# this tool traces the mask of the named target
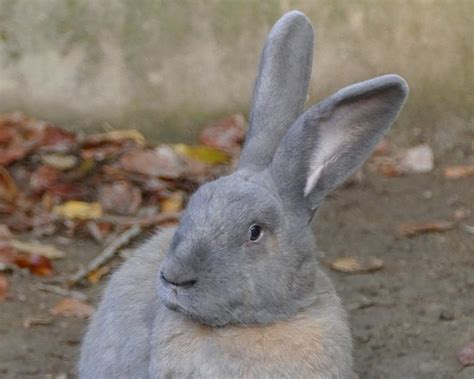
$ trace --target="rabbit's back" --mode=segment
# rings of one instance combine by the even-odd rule
[[[156,278],[161,260],[168,247],[175,228],[168,228],[157,234],[135,252],[111,278],[97,311],[92,320],[82,346],[79,370],[81,378],[147,378],[150,355],[150,341],[153,323],[157,310],[160,306],[156,291]]]

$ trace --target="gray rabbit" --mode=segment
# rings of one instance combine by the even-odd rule
[[[387,75],[344,88],[303,113],[312,66],[313,30],[309,21],[301,12],[293,11],[283,16],[272,29],[265,44],[255,88],[249,129],[238,168],[233,174],[203,185],[191,198],[177,229],[165,229],[142,246],[112,277],[83,342],[79,366],[80,378],[352,378],[351,337],[345,313],[330,281],[319,267],[310,222],[327,194],[339,185],[360,166],[396,118],[408,93],[407,83],[399,76]]]

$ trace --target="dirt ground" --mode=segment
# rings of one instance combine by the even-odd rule
[[[449,181],[443,178],[441,169],[437,168],[430,174],[388,178],[368,173],[360,183],[341,189],[329,198],[315,223],[315,230],[322,253],[322,264],[329,272],[349,312],[354,338],[355,370],[361,378],[474,378],[474,366],[462,369],[456,358],[457,352],[474,338],[474,235],[469,233],[460,225],[446,232],[423,234],[409,238],[397,236],[396,226],[405,221],[449,220],[455,209],[462,207],[471,210],[471,216],[461,222],[474,226],[474,178],[468,178]],[[80,342],[87,321],[69,317],[50,318],[51,323],[24,328],[23,321],[30,317],[50,317],[48,311],[62,296],[39,291],[36,285],[44,280],[20,271],[9,276],[10,286],[8,300],[0,306],[0,378],[39,378],[74,377]],[[377,272],[362,274],[347,274],[328,270],[327,261],[340,256],[377,257],[383,260],[385,266]],[[65,274],[74,272],[80,264],[92,258],[100,251],[100,247],[89,241],[78,241],[66,248],[69,257],[56,262],[57,271]],[[79,289],[88,296],[90,303],[97,303],[102,289],[102,284]]]

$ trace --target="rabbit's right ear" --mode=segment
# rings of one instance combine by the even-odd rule
[[[339,185],[360,166],[369,155],[386,130],[390,127],[396,118],[408,94],[408,86],[404,79],[396,75],[387,75],[346,87],[305,112],[294,124],[283,139],[270,166],[270,173],[284,202],[297,212],[303,212],[311,218],[312,214],[327,194]]]
[[[297,11],[293,11],[284,15],[273,27],[266,41],[263,51],[254,91],[252,110],[250,115],[249,128],[240,160],[239,168],[243,168],[258,171],[265,169],[271,161],[281,139],[292,124],[302,113],[307,94],[312,65],[313,43],[314,35],[312,26],[305,15]]]

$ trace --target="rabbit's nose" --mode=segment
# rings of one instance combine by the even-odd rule
[[[185,288],[189,288],[195,285],[197,281],[197,279],[186,277],[177,277],[166,275],[166,277],[162,269],[160,275],[161,280],[165,283],[169,285],[173,285],[177,287]]]

